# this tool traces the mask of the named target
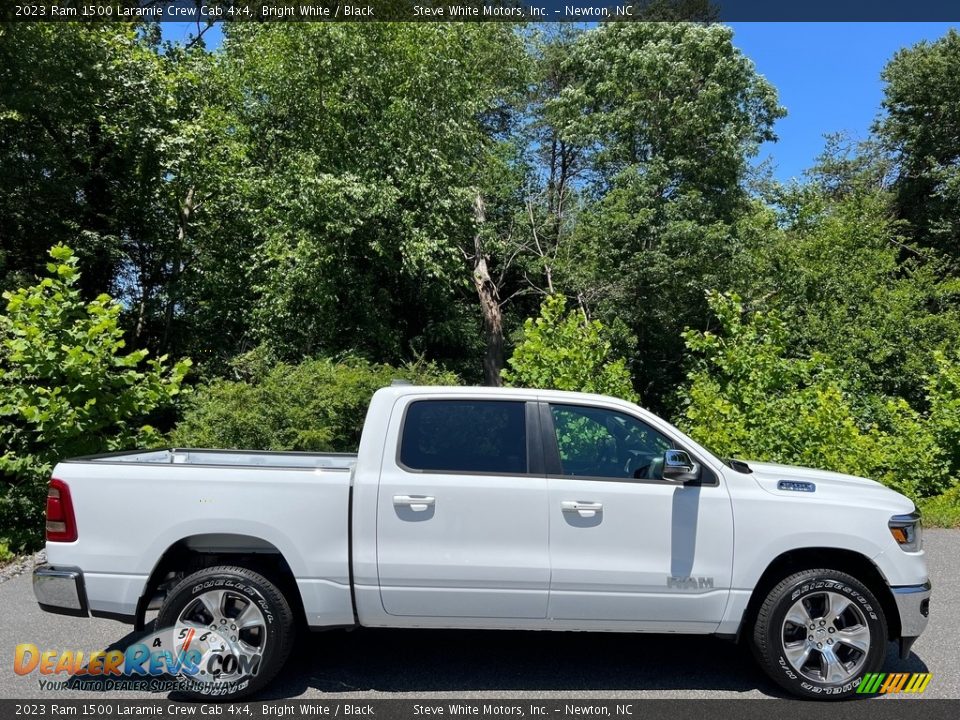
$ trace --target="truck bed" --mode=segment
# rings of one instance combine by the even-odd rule
[[[348,528],[351,473],[357,456],[350,454],[191,449],[172,448],[81,457],[60,462],[52,474],[70,488],[78,533],[75,543],[48,543],[48,562],[54,566],[83,568],[89,610],[113,617],[132,617],[136,610],[145,586],[159,559],[180,547],[199,552],[281,554],[296,579],[309,625],[317,626],[353,624],[349,566]]]
[[[147,451],[128,451],[79,457],[64,461],[69,463],[140,464],[181,464],[216,467],[258,467],[339,470],[348,471],[357,459],[356,453],[331,453],[256,451],[170,448]]]

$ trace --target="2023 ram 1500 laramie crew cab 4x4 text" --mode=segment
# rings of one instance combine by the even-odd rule
[[[632,403],[607,397],[551,390],[395,386],[379,390],[370,402],[357,455],[172,449],[77,458],[57,464],[49,487],[47,565],[34,572],[35,593],[44,610],[122,619],[142,627],[147,610],[159,609],[156,627],[180,627],[179,636],[222,628],[225,645],[258,661],[223,673],[235,681],[220,697],[237,698],[263,688],[279,671],[288,655],[295,628],[380,627],[520,629],[715,634],[749,642],[761,666],[779,685],[803,697],[844,697],[854,693],[863,675],[879,669],[889,640],[898,640],[904,656],[927,623],[930,589],[918,515],[910,499],[867,479],[810,469],[720,459],[671,425]]]

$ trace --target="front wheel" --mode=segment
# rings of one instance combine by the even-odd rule
[[[218,566],[203,569],[186,577],[171,590],[158,614],[157,627],[172,632],[177,657],[182,658],[186,671],[182,669],[178,676],[185,688],[180,694],[199,700],[235,700],[252,694],[270,682],[282,668],[292,648],[293,614],[282,592],[263,575],[243,567]]]
[[[792,694],[805,698],[843,699],[853,695],[865,674],[878,671],[886,654],[887,630],[885,617],[878,601],[865,585],[846,573],[827,569],[815,569],[796,573],[786,578],[771,590],[759,610],[753,633],[753,651],[763,669],[776,682]]]

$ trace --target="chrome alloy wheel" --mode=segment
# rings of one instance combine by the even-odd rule
[[[202,593],[189,602],[179,614],[175,628],[175,635],[178,653],[193,648],[201,653],[200,667],[205,669],[202,674],[215,681],[224,682],[237,679],[245,674],[244,665],[239,662],[240,658],[253,658],[263,655],[266,646],[267,624],[261,609],[248,597],[229,590],[215,589]],[[219,655],[219,661],[212,664],[207,661],[213,655]]]
[[[838,592],[825,591],[805,596],[791,606],[784,619],[781,638],[784,655],[794,670],[806,678],[818,683],[842,683],[851,679],[862,669],[870,650],[871,636],[863,611],[851,600]]]

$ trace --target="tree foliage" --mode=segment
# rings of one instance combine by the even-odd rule
[[[897,211],[908,222],[913,238],[920,244],[946,253],[956,262],[960,257],[960,103],[960,33],[951,29],[936,42],[922,42],[898,52],[884,69],[882,77],[886,84],[883,106],[887,114],[878,121],[879,136],[895,154],[898,166],[895,188],[897,193]]]
[[[42,271],[47,249],[57,242],[74,241],[85,269],[81,287],[88,298],[117,288],[125,240],[152,221],[150,180],[154,172],[154,146],[158,142],[167,90],[161,59],[133,27],[116,24],[66,24],[61,27],[40,23],[0,27],[0,135],[0,163],[5,171],[0,174],[0,244],[4,256],[0,261],[0,285],[11,289]]]
[[[273,361],[264,347],[236,359],[233,366],[240,379],[218,379],[198,389],[190,399],[181,420],[170,437],[176,446],[222,448],[252,448],[269,450],[329,451],[356,452],[367,407],[374,392],[397,378],[418,384],[457,385],[458,377],[430,363],[418,362],[395,367],[350,357],[337,361],[327,359],[311,360],[295,365]]]
[[[246,283],[245,260],[252,250],[243,162],[247,129],[233,118],[223,65],[200,46],[189,49],[161,44],[157,30],[123,23],[42,23],[0,27],[0,168],[0,287],[15,288],[42,270],[48,247],[61,241],[73,245],[84,269],[80,286],[86,299],[107,292],[124,302],[121,323],[135,344],[162,352],[189,353],[207,364],[235,353],[244,340],[248,319],[243,300]]]
[[[783,191],[779,210],[760,209],[750,222],[754,223],[749,274],[737,285],[747,304],[756,309],[775,309],[784,317],[788,330],[787,346],[797,353],[808,355],[817,352],[830,358],[847,380],[865,392],[901,397],[920,409],[924,405],[925,377],[935,369],[934,353],[957,343],[960,327],[955,293],[943,280],[943,264],[920,255],[904,233],[902,224],[894,218],[890,192],[862,187],[835,195],[829,192],[822,182]]]
[[[615,357],[604,327],[598,320],[589,320],[580,308],[566,312],[566,298],[561,295],[552,295],[543,300],[539,317],[526,319],[521,336],[509,360],[509,367],[503,373],[506,384],[515,386],[598,393],[634,401],[638,400],[623,358]]]
[[[51,252],[46,276],[35,285],[12,292],[4,292],[5,312],[0,315],[0,419],[0,541],[18,549],[34,546],[39,534],[47,479],[54,464],[62,458],[159,443],[161,436],[148,422],[150,417],[173,406],[190,363],[183,360],[169,367],[165,356],[149,360],[145,349],[126,352],[122,329],[118,325],[121,307],[106,294],[87,302],[80,299],[78,261],[69,248],[58,244]]]
[[[827,356],[818,353],[805,357],[787,353],[788,328],[777,311],[746,313],[738,296],[712,293],[708,301],[719,322],[719,332],[686,331],[686,347],[698,357],[688,373],[688,383],[682,392],[684,411],[682,423],[690,434],[721,455],[822,468],[873,478],[915,498],[935,494],[949,486],[947,458],[925,419],[901,399],[856,396]]]
[[[583,150],[588,194],[574,233],[575,252],[568,280],[604,320],[621,319],[638,341],[629,365],[642,395],[660,409],[670,389],[678,382],[682,344],[679,334],[686,325],[701,326],[708,313],[702,297],[704,288],[730,286],[736,274],[739,244],[734,226],[747,198],[744,182],[748,160],[762,141],[773,139],[772,123],[783,114],[774,90],[732,42],[732,30],[718,25],[651,23],[611,23],[577,36],[564,63],[571,82],[545,104],[544,115],[564,140]]]
[[[462,257],[477,231],[472,207],[491,152],[509,114],[508,98],[521,87],[524,58],[519,38],[509,27],[492,24],[438,24],[404,25],[307,24],[287,27],[234,26],[227,39],[224,61],[246,88],[238,112],[251,133],[250,160],[255,168],[253,201],[263,209],[255,228],[261,242],[255,263],[254,336],[288,358],[353,351],[376,360],[398,360],[415,352],[465,353],[464,337],[477,329],[462,313],[470,271]]]
[[[77,256],[54,261],[70,275],[44,281],[64,284],[64,329],[24,301],[8,314],[24,332],[6,340],[26,343],[30,324],[67,338],[64,348],[43,346],[55,358],[15,383],[8,349],[0,358],[7,425],[0,428],[6,488],[0,536],[23,542],[9,524],[35,527],[41,489],[16,478],[36,476],[58,456],[146,442],[152,421],[165,433],[181,419],[170,409],[183,370],[149,364],[144,355],[194,358],[201,391],[173,435],[180,444],[341,449],[352,445],[368,393],[398,372],[423,381],[499,383],[501,375],[514,384],[588,389],[636,398],[727,451],[864,472],[918,496],[943,487],[960,473],[958,211],[960,34],[898,51],[884,71],[883,110],[870,137],[855,143],[834,135],[805,179],[783,186],[750,162],[783,113],[774,89],[737,47],[734,30],[715,23],[608,23],[533,28],[499,23],[427,24],[355,23],[227,24],[222,46],[210,51],[202,39],[170,44],[153,24],[21,23],[0,27],[0,289],[37,298],[54,286],[33,286],[55,244],[70,243]],[[710,20],[706,2],[648,3],[647,17],[670,18],[693,11]],[[94,327],[91,312],[102,312],[102,334],[89,348],[69,328]],[[86,368],[82,383],[66,373],[74,361]]]
[[[940,446],[946,454],[953,477],[960,475],[960,358],[955,351],[950,353],[938,351],[935,356],[936,370],[928,377],[927,390],[927,399],[929,403],[929,424]]]

